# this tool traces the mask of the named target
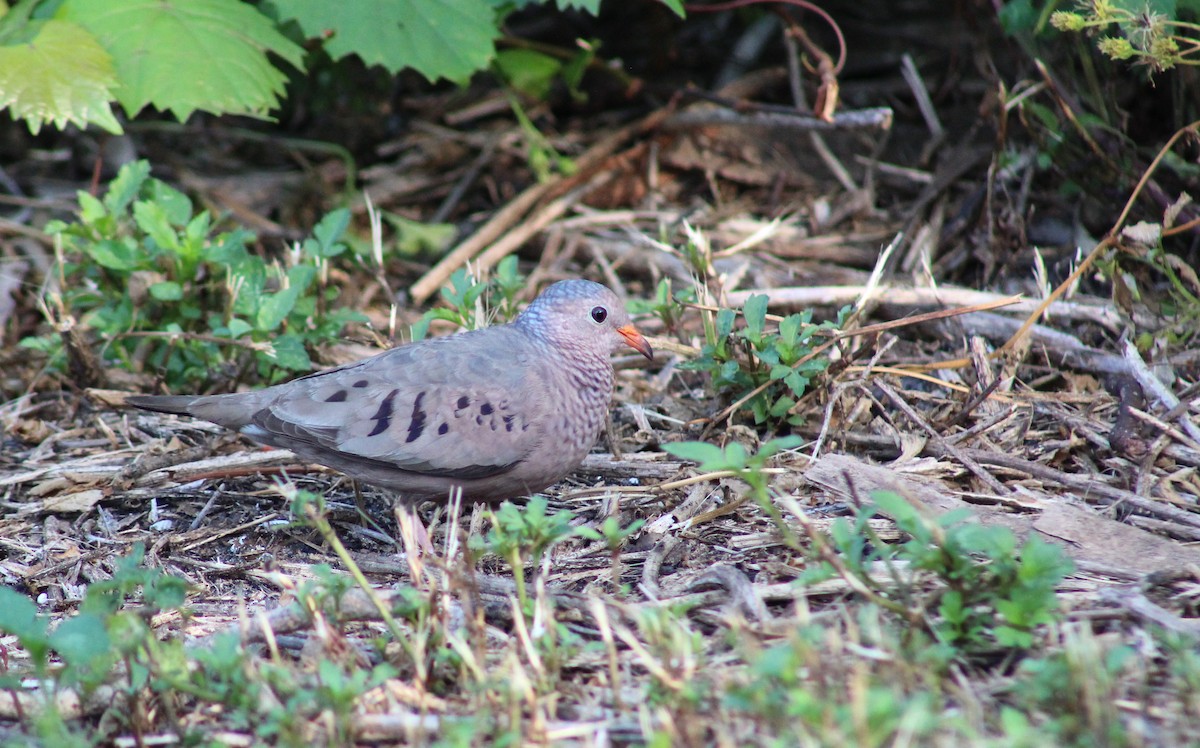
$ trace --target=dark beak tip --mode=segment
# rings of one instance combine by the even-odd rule
[[[645,338],[631,325],[617,329],[624,338],[628,345],[636,350],[649,360],[654,361],[654,353],[653,349]]]

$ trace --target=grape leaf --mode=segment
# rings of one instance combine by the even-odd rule
[[[284,92],[286,76],[271,63],[268,53],[276,54],[292,65],[302,69],[303,50],[277,31],[271,20],[246,3],[235,0],[64,0],[56,15],[61,19],[73,21],[92,32],[113,58],[120,86],[115,95],[130,117],[149,105],[170,112],[183,121],[195,110],[265,116]]]
[[[60,129],[71,123],[84,127],[95,124],[112,133],[122,133],[122,128],[115,118],[109,103],[118,84],[111,57],[92,34],[77,24],[56,20],[30,23],[21,37],[24,41],[0,46],[0,108],[9,107],[14,118],[25,120],[32,133],[37,134],[44,123],[50,122]]]
[[[370,65],[380,65],[394,73],[410,66],[431,81],[442,78],[464,83],[473,73],[489,64],[495,54],[493,40],[499,35],[494,13],[487,0],[442,0],[433,3],[416,0],[362,0],[352,3],[333,3],[326,0],[274,0],[269,4],[281,18],[295,20],[307,37],[325,39],[325,49],[335,60],[354,54]]]

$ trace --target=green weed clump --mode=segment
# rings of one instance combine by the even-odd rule
[[[929,516],[897,493],[879,492],[873,495],[874,504],[859,512],[853,522],[838,519],[829,535],[843,567],[836,573],[853,574],[864,587],[873,590],[889,608],[920,624],[935,640],[928,654],[945,664],[1008,650],[1026,650],[1034,646],[1037,629],[1058,620],[1056,587],[1074,566],[1062,550],[1032,535],[1021,545],[1008,527],[981,525],[968,510],[952,511],[936,517]],[[880,541],[868,522],[878,514],[889,516],[909,540],[896,546]],[[887,569],[886,582],[871,570]],[[825,565],[826,573],[835,574],[835,566]]]
[[[445,306],[429,309],[413,327],[411,336],[415,340],[423,339],[434,321],[448,322],[463,330],[473,330],[498,322],[509,322],[519,314],[519,293],[524,288],[526,279],[518,270],[517,257],[510,255],[501,260],[492,271],[489,279],[481,279],[465,268],[458,269],[450,277],[449,284],[439,291]]]
[[[327,283],[330,261],[348,251],[341,239],[350,221],[346,210],[333,211],[314,228],[312,237],[294,246],[284,261],[268,261],[250,251],[256,236],[242,229],[219,231],[209,211],[196,212],[188,196],[150,175],[150,166],[142,160],[123,167],[102,198],[79,193],[80,215],[74,222],[52,221],[45,229],[58,242],[57,288],[47,301],[52,314],[73,317],[101,338],[105,360],[130,370],[157,372],[169,389],[193,389],[211,385],[214,373],[253,367],[259,377],[271,382],[312,368],[307,348],[338,339],[347,323],[366,321],[359,312],[334,305],[340,290]],[[23,346],[42,350],[62,362],[62,342],[57,333],[24,339]]]
[[[804,417],[791,411],[806,391],[814,377],[828,368],[828,358],[816,354],[820,336],[841,329],[848,310],[843,310],[836,319],[813,325],[811,309],[784,317],[773,330],[767,327],[767,295],[753,295],[746,301],[741,313],[745,324],[735,330],[737,314],[733,309],[721,308],[710,323],[706,320],[704,344],[699,358],[683,364],[680,368],[706,372],[710,377],[712,390],[734,397],[753,417],[756,424],[772,421],[799,425]]]

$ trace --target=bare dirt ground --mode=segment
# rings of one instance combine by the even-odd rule
[[[631,299],[651,299],[661,278],[699,295],[672,326],[651,314],[638,319],[660,351],[654,363],[620,357],[611,433],[571,479],[547,492],[550,511],[569,510],[577,527],[645,522],[614,554],[605,542],[573,538],[552,547],[540,569],[529,567],[531,616],[520,616],[513,572],[502,557],[465,548],[492,527],[487,507],[422,507],[437,554],[406,557],[388,496],[201,423],[120,409],[118,392],[155,391],[155,372],[106,370],[89,383],[15,345],[44,325],[35,302],[54,255],[37,222],[68,210],[90,174],[54,179],[125,146],[148,158],[160,174],[254,231],[274,253],[338,201],[349,177],[343,160],[283,139],[258,142],[220,122],[132,129],[128,141],[23,142],[25,159],[12,164],[34,211],[0,225],[5,261],[0,546],[2,580],[55,621],[72,617],[88,586],[113,578],[119,558],[141,543],[147,564],[188,581],[187,605],[154,616],[155,635],[204,648],[221,632],[236,631],[248,657],[314,672],[325,659],[398,668],[359,696],[350,712],[281,703],[305,721],[264,735],[265,694],[254,707],[109,683],[62,707],[76,734],[129,746],[186,733],[216,743],[301,742],[627,744],[979,744],[1180,745],[1200,741],[1200,670],[1172,670],[1195,651],[1200,565],[1200,350],[1158,267],[1113,259],[1150,257],[1153,242],[1119,229],[1156,222],[1190,185],[1183,169],[1137,193],[1130,216],[1118,218],[1170,126],[1155,122],[1119,180],[1089,181],[1099,157],[1078,141],[1073,173],[1045,165],[1048,127],[1015,101],[1021,93],[1050,112],[1074,103],[973,5],[950,14],[918,7],[843,18],[851,51],[832,124],[789,110],[789,69],[775,58],[689,88],[648,54],[641,93],[596,95],[588,110],[532,105],[533,119],[577,168],[539,183],[530,173],[523,135],[497,90],[406,92],[347,145],[364,154],[350,200],[359,230],[366,231],[364,191],[379,208],[414,220],[454,222],[460,235],[450,259],[393,253],[385,278],[349,275],[340,302],[363,310],[378,331],[413,323],[467,259],[480,272],[514,252],[527,279],[524,298],[559,277],[590,276]],[[947,612],[929,605],[943,579],[862,580],[814,541],[880,490],[894,490],[931,518],[966,509],[972,521],[1059,546],[1075,567],[1056,588],[1059,611],[1028,648],[995,647],[924,665],[901,639]],[[819,322],[852,305],[855,313],[820,355],[829,363],[785,415],[759,422],[736,406],[741,392],[713,392],[710,374],[682,366],[701,355],[712,307],[741,308],[753,293],[767,294],[773,315],[811,309]],[[392,604],[415,588],[427,611],[401,623],[416,644],[373,646],[390,628],[362,592],[346,593],[343,624],[306,587],[319,563],[344,571],[349,557]],[[753,498],[744,476],[700,471],[662,446],[691,439],[756,448],[790,432],[804,440],[767,463],[771,512]],[[294,524],[279,481],[324,495],[345,558],[313,527]],[[0,735],[17,742],[38,734],[15,691],[0,697]],[[1190,286],[1200,254],[1184,230],[1156,249]],[[372,336],[355,327],[344,345],[317,352],[324,364],[366,355]],[[1119,650],[1130,654],[1099,683],[1074,656],[1091,647],[1091,666]],[[783,642],[794,659],[777,674],[761,656]],[[694,61],[700,33],[677,42],[676,67]],[[0,640],[9,670],[28,661],[11,635]],[[882,516],[873,523],[877,543],[908,537]],[[332,115],[307,119],[309,138],[338,130]],[[1063,664],[1063,674],[1030,676],[1021,661]],[[834,572],[822,582],[796,582],[824,562]],[[771,109],[728,105],[737,102],[779,102]],[[211,388],[240,386],[218,372]],[[778,693],[774,706],[746,694]],[[1021,734],[1012,712],[1034,725]]]

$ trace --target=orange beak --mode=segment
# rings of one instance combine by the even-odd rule
[[[624,338],[627,344],[643,355],[648,359],[653,360],[653,350],[647,341],[639,331],[631,324],[617,328],[617,332]]]

